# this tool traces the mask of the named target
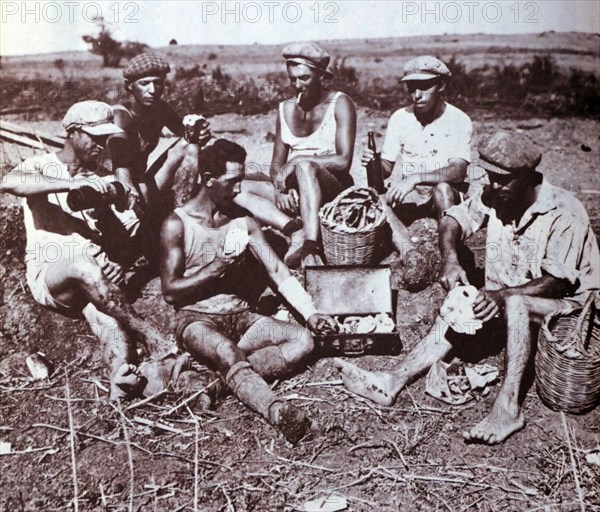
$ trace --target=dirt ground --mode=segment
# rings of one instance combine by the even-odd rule
[[[44,310],[31,299],[24,278],[24,235],[20,207],[14,198],[3,195],[0,199],[0,298],[0,441],[11,444],[11,452],[0,451],[0,509],[6,511],[96,510],[109,511],[285,511],[302,510],[309,499],[344,496],[351,511],[475,510],[480,511],[526,510],[551,512],[600,509],[600,467],[591,456],[600,451],[600,408],[579,417],[553,412],[540,402],[530,371],[524,409],[528,426],[500,446],[465,445],[460,434],[480,420],[491,404],[499,385],[464,406],[451,406],[425,395],[422,379],[402,392],[397,404],[389,408],[374,405],[345,391],[329,358],[314,360],[301,374],[273,386],[278,395],[292,395],[295,404],[305,409],[316,424],[313,435],[293,448],[266,423],[229,396],[222,398],[215,410],[200,411],[182,397],[167,396],[139,406],[136,401],[119,409],[109,402],[102,388],[108,384],[94,338],[85,324]],[[588,208],[597,236],[600,232],[598,155],[600,151],[599,122],[574,119],[516,120],[501,122],[501,128],[526,130],[545,152],[540,170],[555,184],[572,191]],[[397,325],[406,351],[426,332],[444,295],[435,283],[419,293],[398,292]],[[211,120],[216,135],[234,138],[248,149],[250,162],[265,163],[270,157],[269,131],[274,131],[272,115],[248,117],[226,115]],[[144,290],[134,306],[167,334],[172,313],[162,299],[156,278]],[[467,362],[483,361],[502,369],[503,350],[491,340],[481,340],[460,357]],[[49,381],[31,381],[24,361],[28,353],[42,350],[56,368]],[[359,136],[364,138],[368,121],[383,135],[386,121],[380,114],[359,111]],[[491,113],[474,114],[476,140],[498,127]],[[396,357],[364,357],[355,361],[364,368],[394,368]],[[433,240],[434,221],[412,228],[423,239]],[[2,146],[4,172],[15,160],[14,150]],[[481,263],[484,239],[480,236],[469,245]],[[475,168],[469,177],[476,187],[481,182]],[[58,131],[58,124],[43,123],[43,129]],[[355,165],[353,173],[360,182],[360,169]]]

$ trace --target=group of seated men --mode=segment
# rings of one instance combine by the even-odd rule
[[[191,137],[178,114],[162,98],[170,65],[157,55],[143,54],[133,58],[123,73],[132,104],[112,106],[92,100],[74,104],[62,119],[67,138],[60,152],[35,156],[21,163],[2,180],[0,191],[22,196],[27,237],[26,252],[27,282],[35,301],[62,314],[84,318],[98,338],[111,376],[111,399],[159,392],[186,372],[188,355],[172,355],[163,335],[132,308],[123,289],[124,274],[142,252],[159,269],[164,300],[175,307],[175,338],[179,348],[217,371],[238,399],[273,425],[293,444],[309,431],[311,423],[303,410],[276,396],[267,382],[295,372],[313,350],[313,335],[335,331],[334,319],[315,310],[312,300],[288,268],[323,263],[319,242],[318,208],[353,183],[350,173],[356,134],[356,109],[348,95],[328,89],[322,82],[331,76],[328,53],[312,42],[288,45],[282,52],[296,96],[279,104],[273,153],[269,173],[245,175],[246,150],[230,140],[212,140],[208,122],[202,119]],[[384,202],[389,222],[405,230],[406,219],[430,215],[440,219],[441,282],[447,291],[470,280],[457,255],[461,241],[487,226],[486,280],[474,304],[475,317],[491,329],[505,328],[507,340],[505,378],[489,416],[464,436],[470,441],[499,443],[524,425],[520,397],[522,376],[532,348],[530,322],[577,311],[600,284],[599,249],[584,208],[571,194],[548,183],[537,168],[543,156],[532,141],[518,133],[498,132],[484,138],[478,148],[480,163],[489,176],[489,187],[464,200],[464,181],[469,163],[472,126],[468,116],[442,99],[451,72],[440,60],[424,55],[406,63],[403,79],[412,103],[392,114],[383,146],[382,165],[388,177]],[[368,372],[340,359],[334,360],[347,387],[356,394],[389,406],[408,383],[449,352],[457,336],[441,319],[393,372]],[[257,314],[252,308],[248,291],[257,274],[247,266],[258,262],[281,297],[305,320],[306,327]],[[90,187],[104,197],[116,180],[124,191],[116,206],[109,201],[95,207],[74,211],[68,193]],[[165,126],[180,138],[149,170],[147,163]],[[282,260],[265,239],[261,226],[270,226],[282,232],[290,243]],[[167,199],[174,187],[180,186],[175,204]],[[401,236],[393,241],[399,250],[410,237]],[[361,161],[368,164],[374,153],[365,149]],[[227,239],[234,232],[239,235],[233,249]]]

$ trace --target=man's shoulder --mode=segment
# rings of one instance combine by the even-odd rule
[[[446,103],[446,107],[445,111],[443,115],[453,120],[453,122],[460,121],[472,125],[472,121],[470,117],[464,112],[458,108],[451,104]]]
[[[39,172],[43,173],[48,171],[49,166],[55,166],[57,165],[64,166],[57,156],[57,152],[50,152],[48,153],[40,153],[28,158],[13,168],[12,171],[33,172]]]
[[[567,215],[580,222],[589,222],[589,216],[582,202],[570,192],[562,188],[546,182],[547,192],[555,206],[558,213],[562,215]]]

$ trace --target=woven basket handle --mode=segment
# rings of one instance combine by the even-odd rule
[[[586,333],[582,332],[586,315],[590,311],[589,323],[594,323],[594,315],[596,314],[595,299],[597,292],[591,291],[580,314],[575,327],[572,332],[571,337],[577,344],[579,351],[587,351],[589,340],[585,341]]]

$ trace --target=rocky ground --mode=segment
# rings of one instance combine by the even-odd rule
[[[214,410],[199,410],[183,397],[165,396],[144,405],[134,402],[119,409],[108,402],[104,387],[108,385],[95,340],[85,324],[44,310],[31,299],[24,278],[24,235],[20,206],[12,197],[0,196],[0,318],[0,441],[12,445],[0,451],[0,510],[69,510],[242,511],[303,510],[306,501],[335,495],[346,499],[350,511],[384,510],[542,510],[547,511],[600,510],[600,467],[597,456],[600,445],[600,409],[578,417],[551,411],[540,402],[530,371],[524,409],[528,427],[498,447],[466,445],[459,434],[480,420],[489,407],[498,385],[488,395],[476,394],[474,400],[463,406],[451,406],[425,395],[422,380],[409,387],[392,408],[376,406],[345,391],[329,358],[313,359],[303,373],[273,386],[278,395],[288,394],[312,417],[316,428],[312,436],[294,448],[265,423],[231,397],[222,397]],[[526,120],[502,121],[502,128],[525,130],[545,151],[541,169],[553,183],[572,191],[588,208],[596,234],[600,233],[598,156],[600,149],[597,122],[572,119]],[[444,295],[432,274],[423,291],[398,290],[396,322],[406,351],[429,329]],[[270,158],[273,117],[269,115],[249,117],[227,115],[212,119],[215,134],[234,139],[248,148],[249,162],[266,163]],[[166,334],[172,312],[162,299],[156,278],[146,286],[134,306]],[[502,368],[502,346],[492,340],[478,340],[479,345],[462,353],[458,367],[480,360]],[[56,368],[50,380],[32,381],[24,359],[37,350],[44,352]],[[435,221],[415,223],[410,233],[429,248],[435,245]],[[366,356],[356,361],[363,368],[393,369],[398,358]],[[491,113],[475,116],[476,139],[498,128]],[[385,119],[377,113],[360,110],[359,127],[370,121],[381,135],[385,129]],[[481,235],[469,244],[481,265],[485,240]],[[17,161],[13,149],[2,146],[4,170]],[[403,267],[393,258],[394,283],[401,287]],[[481,175],[473,168],[469,178],[477,187]],[[56,123],[42,123],[43,129],[59,131]],[[360,169],[355,165],[352,173],[361,181]]]

